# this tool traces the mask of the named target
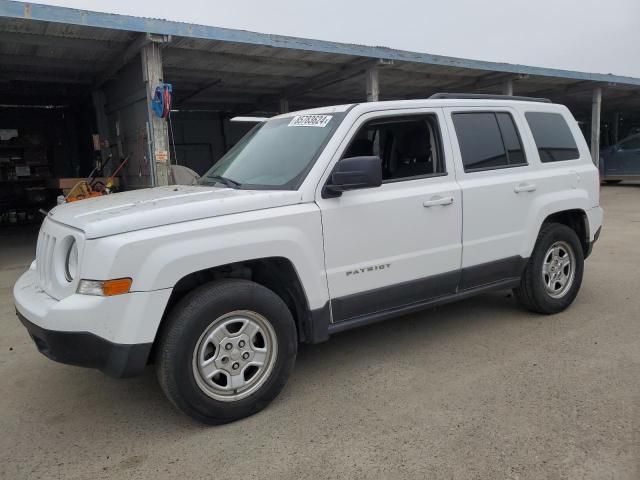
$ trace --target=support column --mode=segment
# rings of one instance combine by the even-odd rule
[[[283,97],[284,98],[280,98],[279,103],[279,113],[288,113],[289,111],[289,104],[288,99]]]
[[[171,176],[170,171],[170,153],[167,122],[163,119],[156,116],[151,109],[151,102],[156,87],[163,79],[162,53],[158,43],[151,41],[142,47],[141,54],[143,77],[145,84],[147,95],[147,106],[151,138],[152,158],[155,163],[155,178],[153,184],[157,186],[169,185]]]
[[[602,87],[598,87],[593,89],[592,98],[591,132],[591,154],[594,164],[599,167],[600,134],[601,105],[602,101]]]
[[[502,94],[504,95],[513,96],[513,79],[508,79],[503,83],[502,88]]]
[[[109,140],[109,133],[108,120],[105,111],[106,98],[103,90],[99,89],[92,92],[92,100],[95,113],[96,121],[98,132],[97,132],[100,137],[101,141],[105,140]],[[100,151],[102,164],[104,164],[108,157],[108,152],[102,147]]]
[[[374,102],[379,100],[379,72],[377,67],[372,67],[366,70],[366,96],[367,102]]]

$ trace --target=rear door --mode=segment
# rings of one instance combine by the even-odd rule
[[[463,204],[462,270],[459,288],[463,290],[519,277],[524,261],[520,255],[526,234],[527,218],[532,210],[537,188],[536,180],[528,161],[528,154],[523,147],[520,131],[523,120],[518,112],[507,107],[491,108],[446,108],[447,121],[452,135],[457,177],[462,190]]]
[[[336,154],[336,159],[366,155],[378,155],[382,158],[383,183],[380,187],[348,191],[335,198],[322,198],[322,188],[327,178],[320,184],[316,200],[321,210],[324,239],[326,269],[331,301],[333,322],[337,322],[382,314],[404,306],[419,304],[430,299],[455,292],[459,276],[461,249],[462,208],[460,190],[455,178],[449,141],[444,142],[441,133],[445,128],[442,109],[421,109],[417,111],[372,112],[359,117]]]

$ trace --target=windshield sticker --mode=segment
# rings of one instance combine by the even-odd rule
[[[330,121],[332,117],[331,115],[297,115],[292,119],[288,125],[290,127],[318,127],[325,128]]]

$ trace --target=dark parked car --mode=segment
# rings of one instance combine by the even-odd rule
[[[618,183],[624,180],[640,180],[640,133],[638,133],[627,137],[615,144],[601,151],[600,158],[601,158],[600,171],[602,179],[607,183]]]

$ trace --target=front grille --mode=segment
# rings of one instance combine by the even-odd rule
[[[44,232],[44,224],[41,229],[37,244],[36,255],[36,267],[38,275],[38,281],[40,288],[46,291],[51,285],[53,270],[53,254],[56,242],[56,238],[45,231]]]
[[[83,241],[82,234],[66,226],[45,218],[39,233],[36,249],[36,280],[39,288],[56,300],[61,300],[74,293],[77,287],[77,279],[71,282],[67,281],[63,274],[65,256],[73,241],[77,242],[81,254]]]

